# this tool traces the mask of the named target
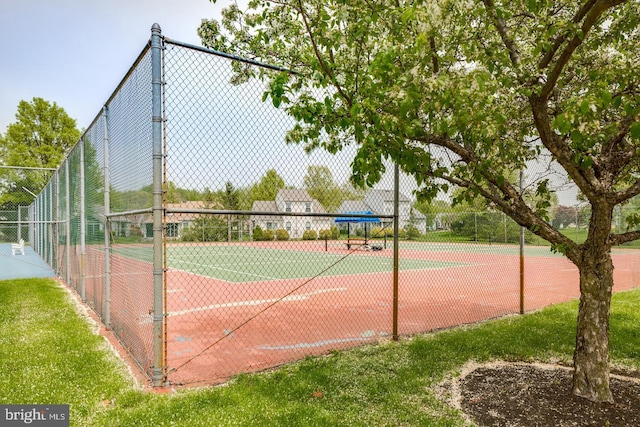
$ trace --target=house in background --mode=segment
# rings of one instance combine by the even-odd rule
[[[322,214],[326,212],[320,203],[311,197],[306,190],[298,189],[281,189],[278,192],[274,201],[254,201],[251,211],[260,212],[274,212],[278,215],[251,215],[251,229],[259,226],[263,229],[269,229],[273,230],[284,229],[289,233],[290,238],[295,239],[301,238],[305,230],[315,230],[317,234],[321,230],[328,230],[333,224],[330,218],[326,218],[314,216],[297,216],[287,215],[287,213],[309,213]]]
[[[126,237],[137,236],[143,239],[151,239],[153,235],[153,214],[144,213],[144,214],[110,216],[110,232],[115,237]],[[179,239],[183,237],[184,231],[192,227],[196,220],[204,216],[200,213],[190,213],[168,212],[164,220],[165,236],[169,239]],[[104,206],[96,204],[91,206],[86,219],[87,232],[91,237],[104,233],[105,223]],[[194,201],[186,201],[179,203],[168,203],[165,207],[169,210],[194,210],[223,209],[222,205],[216,202]],[[244,225],[241,220],[234,219],[233,223],[228,225],[238,231]]]
[[[130,237],[132,236],[145,237],[145,220],[149,216],[145,214],[125,215],[110,216],[109,221],[111,235],[115,237]],[[89,206],[86,212],[86,227],[87,239],[94,241],[104,241],[103,234],[105,230],[105,226],[106,218],[104,212],[105,210],[103,205],[95,204]]]
[[[193,213],[174,213],[170,212],[166,214],[165,221],[165,233],[167,238],[181,238],[184,230],[188,229],[196,219],[202,216],[201,214]],[[218,207],[212,207],[211,203],[203,201],[187,201],[180,203],[171,203],[167,204],[167,209],[174,209],[178,210],[183,209],[209,209],[220,208]]]
[[[394,192],[391,190],[379,190],[371,189],[366,194],[363,200],[359,201],[349,200],[343,202],[337,211],[340,213],[370,211],[375,215],[393,215],[394,211]],[[411,199],[401,193],[399,195],[399,227],[403,229],[411,222],[422,233],[426,233],[426,216],[417,210],[411,207]],[[388,228],[393,226],[391,219],[381,218],[381,226]]]
[[[178,239],[183,236],[183,232],[191,226],[196,219],[200,218],[203,215],[199,213],[178,213],[168,212],[165,218],[165,236],[170,239]],[[220,209],[220,206],[212,206],[211,202],[199,201],[187,201],[179,203],[169,203],[166,207],[171,210],[190,209]],[[144,223],[143,236],[150,239],[153,235],[153,215],[146,215]]]

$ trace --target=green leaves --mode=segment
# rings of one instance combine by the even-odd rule
[[[268,97],[271,97],[274,108],[278,108],[283,103],[289,103],[289,98],[285,94],[288,90],[287,85],[289,78],[289,74],[284,72],[279,72],[270,82],[269,87],[269,91],[264,92],[262,97],[262,101],[265,102]]]
[[[568,119],[567,114],[560,114],[553,119],[552,125],[553,129],[557,130],[560,134],[566,134],[570,132],[574,124]]]
[[[630,127],[630,134],[633,139],[640,140],[640,122],[634,122]]]
[[[401,20],[404,25],[405,25],[411,20],[415,19],[415,14],[416,16],[415,9],[412,7],[407,7],[402,11],[401,16]]]
[[[526,0],[525,4],[528,12],[534,15],[538,14],[546,4],[547,3],[546,1],[536,0]]]

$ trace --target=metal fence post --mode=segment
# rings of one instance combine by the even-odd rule
[[[70,257],[71,243],[71,227],[70,204],[70,181],[69,158],[65,162],[65,188],[66,192],[65,203],[65,210],[66,232],[65,241],[66,239],[65,262],[65,270],[66,268],[65,276],[66,282],[68,286],[71,286],[71,261]]]
[[[520,295],[520,314],[524,314],[525,310],[525,298],[524,294],[525,286],[525,275],[524,270],[525,266],[524,261],[525,230],[524,226],[520,226],[519,243],[519,281],[520,287],[519,291]],[[523,182],[524,178],[523,175],[524,173],[521,167],[519,174],[519,186],[520,194],[523,194]]]
[[[33,249],[40,255],[39,242],[38,243],[39,228],[38,230],[39,225],[37,221],[39,220],[39,214],[38,197],[36,197],[32,203],[31,208],[33,219],[32,231],[33,237],[31,240]]]
[[[42,205],[42,197],[40,194],[36,201],[36,210],[38,219],[37,228],[37,241],[38,253],[44,260],[44,250],[42,240],[43,228],[42,230],[44,220],[43,216]]]
[[[42,193],[41,197],[39,197],[38,204],[40,216],[39,233],[40,234],[39,239],[40,254],[43,259],[46,263],[47,256],[46,243],[46,229],[45,231],[46,223],[46,207],[45,203],[46,195],[46,187]]]
[[[42,196],[40,201],[41,221],[41,247],[42,252],[41,256],[46,263],[48,263],[49,257],[48,249],[47,228],[48,227],[47,206],[48,195],[47,194],[48,188],[45,186],[43,189]]]
[[[399,167],[397,162],[394,167],[394,210],[393,214],[394,218],[394,236],[393,259],[393,340],[398,340],[399,338],[398,324],[399,294],[399,216]]]
[[[22,232],[21,213],[21,205],[19,205],[17,206],[18,210],[18,219],[17,217],[18,225],[18,229],[16,242],[17,240],[18,242],[23,238],[22,236]]]
[[[52,179],[47,186],[49,190],[49,225],[48,229],[49,231],[48,240],[50,249],[49,256],[49,265],[53,270],[56,257],[54,245],[54,193],[53,188],[54,182]]]
[[[104,227],[105,279],[105,305],[104,322],[106,327],[110,329],[111,293],[111,267],[110,227],[110,177],[109,154],[108,119],[108,105],[103,106],[103,124],[104,134],[103,139],[104,161],[103,175],[104,175],[104,214],[105,218]]]
[[[32,249],[36,245],[35,238],[35,222],[36,218],[35,213],[35,199],[28,208],[28,221],[29,219],[28,226],[28,240],[32,246]]]
[[[164,279],[163,244],[163,188],[162,184],[163,172],[162,116],[162,52],[161,27],[156,23],[152,25],[151,48],[152,86],[152,126],[153,148],[153,259],[154,291],[154,352],[153,385],[158,387],[163,385],[164,377],[164,310],[163,291]]]
[[[56,258],[56,263],[55,268],[53,268],[57,275],[60,275],[61,265],[62,261],[60,258],[60,253],[59,249],[60,245],[60,212],[61,208],[60,203],[60,182],[59,177],[60,173],[60,169],[58,169],[54,172],[55,190],[55,235],[54,244],[58,255]]]
[[[81,260],[80,269],[80,292],[82,301],[86,301],[86,204],[85,177],[86,179],[85,170],[85,142],[82,138],[79,145],[80,147],[80,262]]]
[[[55,266],[54,271],[58,271],[60,260],[60,249],[58,244],[59,240],[59,224],[58,220],[59,214],[59,171],[57,170],[52,174],[53,196],[53,201],[54,217],[52,218],[55,222],[53,223],[54,233],[54,238],[52,241],[52,245],[54,246]]]

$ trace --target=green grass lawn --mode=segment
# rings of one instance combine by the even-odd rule
[[[133,383],[124,372],[123,365],[108,348],[104,339],[93,332],[95,328],[79,312],[66,290],[52,280],[46,279],[0,280],[0,404],[71,404],[71,418],[79,422],[74,425],[82,425],[87,422],[97,413],[102,401],[120,395],[123,390],[132,389]]]
[[[309,358],[269,372],[238,376],[224,386],[182,390],[167,394],[152,394],[135,388],[124,366],[76,308],[66,292],[53,280],[13,280],[0,283],[0,403],[63,403],[71,405],[72,426],[424,426],[467,426],[459,413],[439,401],[432,388],[446,376],[455,375],[466,362],[499,359],[515,361],[558,361],[570,363],[573,349],[577,303],[560,304],[538,312],[406,339],[331,353],[325,357]],[[640,368],[640,289],[614,295],[611,318],[611,357],[614,364],[633,369]]]

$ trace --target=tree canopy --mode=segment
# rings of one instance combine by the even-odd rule
[[[275,169],[269,169],[261,179],[259,182],[251,186],[249,190],[249,197],[251,204],[256,200],[264,201],[275,200],[277,194],[279,190],[285,188],[285,183],[283,178],[277,173]]]
[[[580,269],[581,299],[574,362],[574,394],[594,400],[610,401],[608,361],[608,327],[610,298],[613,282],[611,246],[640,238],[640,231],[611,232],[612,209],[640,193],[640,73],[640,2],[625,0],[444,0],[393,1],[295,0],[269,1],[251,0],[245,13],[234,4],[225,10],[222,22],[204,21],[198,30],[204,45],[292,69],[297,73],[257,74],[256,68],[237,68],[239,78],[264,77],[269,78],[268,96],[275,106],[282,106],[298,121],[288,134],[288,141],[335,152],[347,144],[357,144],[358,151],[353,162],[353,180],[369,186],[380,180],[385,158],[391,159],[417,180],[419,196],[430,199],[453,186],[462,188],[466,198],[482,196],[523,226],[549,241]],[[547,179],[538,180],[530,198],[508,177],[542,155],[550,154],[592,206],[587,240],[579,245],[549,223],[551,189]],[[639,216],[630,215],[627,223],[638,225]]]
[[[316,165],[307,167],[307,173],[304,178],[303,185],[311,197],[319,201],[328,212],[336,212],[344,200],[361,200],[363,196],[347,182],[341,186],[336,183],[330,170],[327,166]]]
[[[39,97],[35,97],[29,102],[22,100],[18,105],[15,117],[16,121],[8,126],[5,134],[0,136],[0,165],[39,168],[57,168],[80,137],[80,132],[76,127],[76,121],[67,115],[64,109],[55,103],[51,103]],[[22,186],[37,194],[43,188],[50,176],[50,172],[0,169],[1,184],[4,188],[0,200],[0,205],[7,205],[29,204],[33,197],[24,192]]]
[[[0,137],[0,157],[4,165],[57,168],[73,146],[80,139],[80,132],[76,127],[76,120],[67,115],[64,109],[55,103],[51,103],[41,98],[35,97],[29,102],[22,100],[17,106],[16,121],[8,126],[5,135]]]

